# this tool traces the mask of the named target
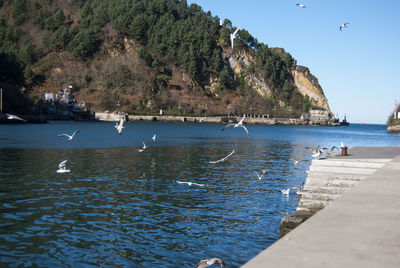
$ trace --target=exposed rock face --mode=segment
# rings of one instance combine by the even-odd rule
[[[331,113],[327,100],[319,83],[317,78],[311,74],[308,68],[303,66],[297,65],[295,69],[291,72],[294,78],[295,84],[299,92],[304,96],[308,95],[312,104],[319,107],[324,109]]]
[[[400,124],[396,125],[391,125],[387,127],[387,132],[392,133],[400,133]]]
[[[231,68],[236,75],[242,75],[248,84],[249,85],[262,96],[267,97],[271,95],[271,90],[267,84],[261,76],[261,75],[256,76],[254,73],[249,71],[250,64],[255,61],[250,52],[249,52],[242,49],[232,54],[228,57],[229,64]]]
[[[260,95],[266,97],[271,96],[271,89],[261,75],[249,71],[250,64],[255,61],[250,51],[246,51],[245,49],[241,49],[232,53],[231,50],[225,51],[224,55],[227,59],[231,68],[236,75],[242,75],[249,85]],[[305,96],[309,96],[310,100],[312,104],[325,110],[330,114],[332,114],[328,104],[328,102],[320,85],[317,78],[311,74],[308,68],[303,66],[297,65],[292,72],[293,79],[299,93]]]

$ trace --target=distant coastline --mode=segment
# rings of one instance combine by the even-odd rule
[[[126,114],[120,115],[115,113],[99,112],[95,112],[95,118],[100,121],[115,121],[119,120],[120,116],[125,116],[127,120],[132,121],[150,121],[173,122],[185,122],[208,123],[232,123],[237,122],[242,118],[235,116],[206,116],[202,117],[196,116],[179,116],[161,115],[157,116],[153,115],[132,115]],[[296,118],[268,118],[260,116],[250,116],[245,119],[245,124],[253,124],[276,125],[309,125],[332,126],[340,126],[340,123],[335,121],[329,120],[307,120]]]

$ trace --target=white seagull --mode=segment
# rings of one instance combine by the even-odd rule
[[[298,165],[300,161],[303,161],[303,159],[296,160],[294,159],[290,159],[288,160],[293,161],[293,163],[296,167]]]
[[[238,27],[234,32],[230,34],[231,46],[231,47],[233,51],[234,41],[234,40],[239,29]]]
[[[345,148],[346,147],[342,141],[340,145],[341,148]]]
[[[342,31],[342,28],[347,28],[347,25],[350,23],[344,23],[339,26],[340,31]]]
[[[286,189],[283,189],[279,190],[283,193],[281,194],[289,195],[290,189],[290,188]]]
[[[18,120],[26,122],[26,120],[21,118],[22,117],[19,117],[15,115],[10,114],[6,114],[7,117],[5,117],[9,120]]]
[[[154,134],[152,138],[153,141],[157,140],[156,139],[156,134]]]
[[[205,268],[216,263],[217,261],[220,264],[221,268],[225,268],[226,267],[224,261],[219,258],[210,258],[212,259],[202,260],[196,265],[196,268]]]
[[[299,3],[297,3],[296,6],[298,6],[302,8],[306,8],[306,5]]]
[[[119,124],[117,121],[115,127],[117,130],[119,135],[120,133],[120,136],[124,127],[123,125],[125,121],[123,117],[121,117]]]
[[[245,114],[242,119],[237,123],[236,124],[232,123],[227,124],[222,130],[223,131],[227,128],[231,126],[235,127],[233,128],[242,127],[246,132],[248,136],[249,134],[249,133],[247,129],[243,124],[243,120],[245,119]]]
[[[264,173],[261,174],[261,176],[258,172],[254,172],[257,176],[260,181],[263,177]]]
[[[235,151],[236,150],[232,150],[232,152],[228,154],[228,155],[223,158],[216,161],[209,161],[209,163],[214,164],[219,162],[223,162],[229,158]]]
[[[298,195],[302,195],[303,191],[302,187],[298,188],[300,187],[291,187],[291,189],[295,189],[296,190],[296,194]]]
[[[68,141],[70,141],[74,138],[75,134],[80,132],[80,130],[76,130],[72,135],[64,134],[60,134],[57,136],[62,137],[63,136],[68,137]]]
[[[177,181],[176,180],[177,183],[182,184],[188,184],[190,186],[194,185],[199,186],[203,186],[206,184],[200,184],[192,182]]]
[[[65,164],[66,165],[67,160],[65,160],[59,163],[59,169],[55,172],[59,173],[63,173],[70,172],[69,168],[67,171]]]
[[[143,145],[142,149],[138,149],[139,152],[143,152],[147,147],[145,143],[143,141]]]

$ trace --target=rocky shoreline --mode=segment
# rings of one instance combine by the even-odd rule
[[[398,125],[391,125],[387,127],[387,132],[392,133],[400,133],[400,124],[396,124]]]

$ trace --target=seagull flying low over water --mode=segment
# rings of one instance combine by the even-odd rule
[[[235,151],[236,150],[232,150],[232,152],[228,154],[228,155],[223,158],[216,161],[209,161],[209,163],[214,164],[219,162],[223,162],[229,158]]]
[[[120,133],[120,136],[124,127],[123,125],[125,121],[123,117],[121,117],[119,124],[117,121],[115,127],[117,130],[119,135]]]
[[[222,130],[223,131],[227,128],[231,126],[235,127],[233,128],[241,127],[246,131],[247,135],[250,135],[247,129],[243,124],[243,120],[245,119],[245,114],[242,119],[237,123],[236,124],[232,123],[227,124]]]
[[[70,172],[69,168],[67,171],[66,166],[66,164],[67,160],[65,160],[59,163],[59,169],[55,172],[59,173],[63,173]]]
[[[157,140],[156,139],[156,134],[154,134],[152,138],[153,141]]]
[[[342,31],[342,28],[347,28],[347,25],[350,23],[344,23],[339,26],[340,31]]]
[[[281,194],[289,195],[290,189],[290,188],[286,189],[283,189],[279,190],[283,193]]]
[[[194,185],[199,186],[203,186],[206,184],[200,184],[192,182],[177,181],[176,180],[177,183],[182,184],[188,184],[190,186]]]
[[[6,114],[6,118],[9,120],[19,120],[25,122],[26,122],[26,120],[21,118],[22,117],[19,117],[15,115],[10,114]]]
[[[302,8],[306,8],[306,5],[299,3],[297,3],[296,6],[298,6]]]
[[[238,27],[234,32],[230,34],[231,46],[231,47],[233,51],[234,41],[234,40],[239,29]]]
[[[255,171],[254,173],[256,174],[259,180],[261,180],[263,177],[264,173],[261,174],[261,175],[257,172]]]
[[[142,149],[138,149],[139,152],[143,152],[147,147],[145,143],[143,141],[143,145]]]
[[[68,141],[70,141],[74,138],[75,134],[80,132],[80,130],[76,130],[72,135],[64,134],[60,134],[57,136],[62,137],[63,136],[68,137]]]
[[[220,264],[221,268],[225,268],[226,267],[224,261],[219,258],[210,258],[212,259],[202,260],[196,265],[196,268],[205,268],[216,263],[217,261]]]

